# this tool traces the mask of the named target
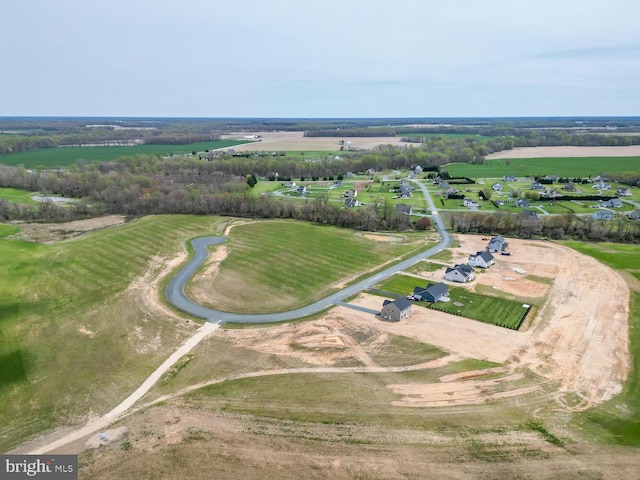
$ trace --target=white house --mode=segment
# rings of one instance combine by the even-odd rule
[[[479,251],[475,254],[469,255],[468,264],[474,267],[487,268],[494,263],[494,257],[489,251],[485,250],[483,251]]]
[[[471,281],[475,278],[475,271],[470,265],[466,264],[456,265],[452,268],[447,268],[445,274],[444,279],[446,280],[463,283]]]
[[[489,241],[488,248],[489,252],[500,252],[505,250],[508,248],[508,244],[502,236],[498,235],[499,236],[494,237]]]
[[[495,183],[492,185],[492,189],[497,192],[501,192],[503,188],[503,185],[499,183]]]
[[[463,202],[463,205],[466,207],[478,207],[479,205],[477,202],[469,198],[465,198]]]

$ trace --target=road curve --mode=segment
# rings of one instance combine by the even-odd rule
[[[225,237],[218,236],[196,238],[191,242],[195,252],[194,256],[183,269],[178,272],[169,283],[166,289],[166,296],[169,302],[178,309],[209,322],[254,324],[278,322],[292,320],[315,314],[343,301],[347,298],[373,286],[395,273],[405,270],[420,260],[428,258],[449,247],[452,240],[435,208],[426,188],[420,182],[413,182],[420,186],[433,214],[432,218],[441,239],[437,245],[408,259],[404,260],[369,277],[345,288],[311,304],[297,309],[278,313],[260,314],[244,314],[220,311],[203,306],[189,299],[184,292],[184,286],[208,257],[209,253],[207,246],[220,244],[226,241]]]

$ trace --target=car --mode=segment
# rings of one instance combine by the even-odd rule
[[[502,254],[500,255],[509,256],[512,254],[510,252],[504,251],[500,253]]]

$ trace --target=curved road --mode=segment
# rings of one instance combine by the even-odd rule
[[[175,307],[194,316],[204,319],[208,322],[224,323],[228,322],[237,323],[253,324],[277,322],[297,319],[317,313],[379,283],[384,279],[393,274],[408,268],[418,261],[432,256],[450,246],[452,240],[444,225],[425,186],[418,182],[414,181],[421,189],[433,214],[432,219],[441,238],[440,242],[435,246],[410,258],[400,262],[365,279],[349,286],[314,303],[298,309],[278,313],[262,314],[243,314],[220,311],[206,307],[194,302],[184,294],[184,285],[208,257],[209,253],[207,246],[221,244],[227,240],[223,237],[203,237],[192,240],[192,245],[195,251],[195,255],[189,262],[169,283],[166,290],[166,297]]]

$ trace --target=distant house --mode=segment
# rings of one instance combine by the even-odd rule
[[[518,199],[517,201],[516,199],[515,206],[518,207],[530,207],[530,203],[529,200],[523,199]]]
[[[576,189],[576,187],[574,183],[564,183],[563,188],[566,191],[575,191]]]
[[[420,165],[416,165],[414,169],[413,169],[415,174],[418,175],[422,173],[423,171],[422,167]]]
[[[300,194],[305,194],[305,195],[309,193],[309,192],[306,188],[306,186],[299,186],[296,188],[296,192]]]
[[[592,214],[592,218],[596,220],[612,220],[614,215],[615,214],[611,211],[607,210],[600,210]]]
[[[618,196],[632,196],[632,192],[627,188],[622,188],[622,187],[617,189],[616,194]]]
[[[557,182],[558,181],[560,177],[556,175],[547,175],[545,178],[545,180],[549,180],[555,182]]]
[[[599,180],[593,184],[592,187],[593,189],[604,190],[611,190],[611,185],[604,182],[605,181]]]
[[[335,182],[334,180],[333,187],[337,188],[342,187],[343,183],[341,180],[336,180]]]
[[[348,190],[343,193],[343,197],[348,198],[353,198],[357,197],[357,190],[353,189],[349,190]]]
[[[494,263],[494,257],[489,251],[485,250],[483,251],[479,251],[475,254],[469,255],[468,264],[474,267],[487,268]]]
[[[411,312],[411,301],[405,298],[401,297],[394,301],[386,300],[383,303],[382,309],[380,314],[382,318],[393,321],[399,321],[409,316]]]
[[[362,205],[359,201],[354,198],[346,198],[344,203],[344,207],[346,208],[350,208],[357,207]]]
[[[479,205],[477,202],[469,198],[465,198],[463,201],[463,205],[466,207],[478,207]]]
[[[374,168],[370,168],[365,171],[366,176],[367,175],[375,175],[377,173],[375,169]]]
[[[284,185],[285,187],[290,188],[296,187],[296,182],[292,181],[288,181],[284,183]]]
[[[449,197],[453,195],[457,195],[459,192],[459,191],[451,187],[444,192],[445,197],[449,198]]]
[[[440,188],[447,189],[450,187],[449,182],[447,181],[441,181],[440,184]]]
[[[601,201],[600,203],[600,207],[605,208],[621,208],[622,206],[622,202],[620,199],[614,198],[616,199],[612,199],[605,201]]]
[[[628,217],[631,219],[636,220],[640,219],[640,209],[636,209],[628,214]]]
[[[401,198],[408,198],[411,196],[411,192],[412,188],[406,183],[402,182],[399,188]]]
[[[402,214],[411,215],[412,213],[412,206],[404,204],[396,204],[396,214]]]
[[[445,280],[463,283],[471,281],[475,278],[475,271],[470,265],[466,264],[462,264],[460,265],[456,265],[452,268],[447,268],[444,277]]]
[[[422,289],[419,287],[414,288],[414,297],[419,300],[429,301],[434,303],[440,301],[448,301],[449,288],[446,284],[442,283],[428,285],[426,288]]]
[[[544,187],[540,182],[536,181],[534,181],[533,183],[532,181],[530,188],[533,190],[543,190],[544,188]]]
[[[539,218],[537,212],[533,210],[522,210],[520,213],[520,215],[526,218],[531,219],[537,219]]]
[[[502,236],[498,235],[499,236],[494,237],[489,241],[488,248],[489,252],[500,252],[505,250],[508,248],[508,244]]]
[[[495,183],[492,185],[492,189],[497,192],[501,192],[503,188],[503,185],[499,183]]]
[[[517,177],[512,175],[506,175],[508,176],[503,176],[502,179],[505,182],[513,182],[517,181]]]

